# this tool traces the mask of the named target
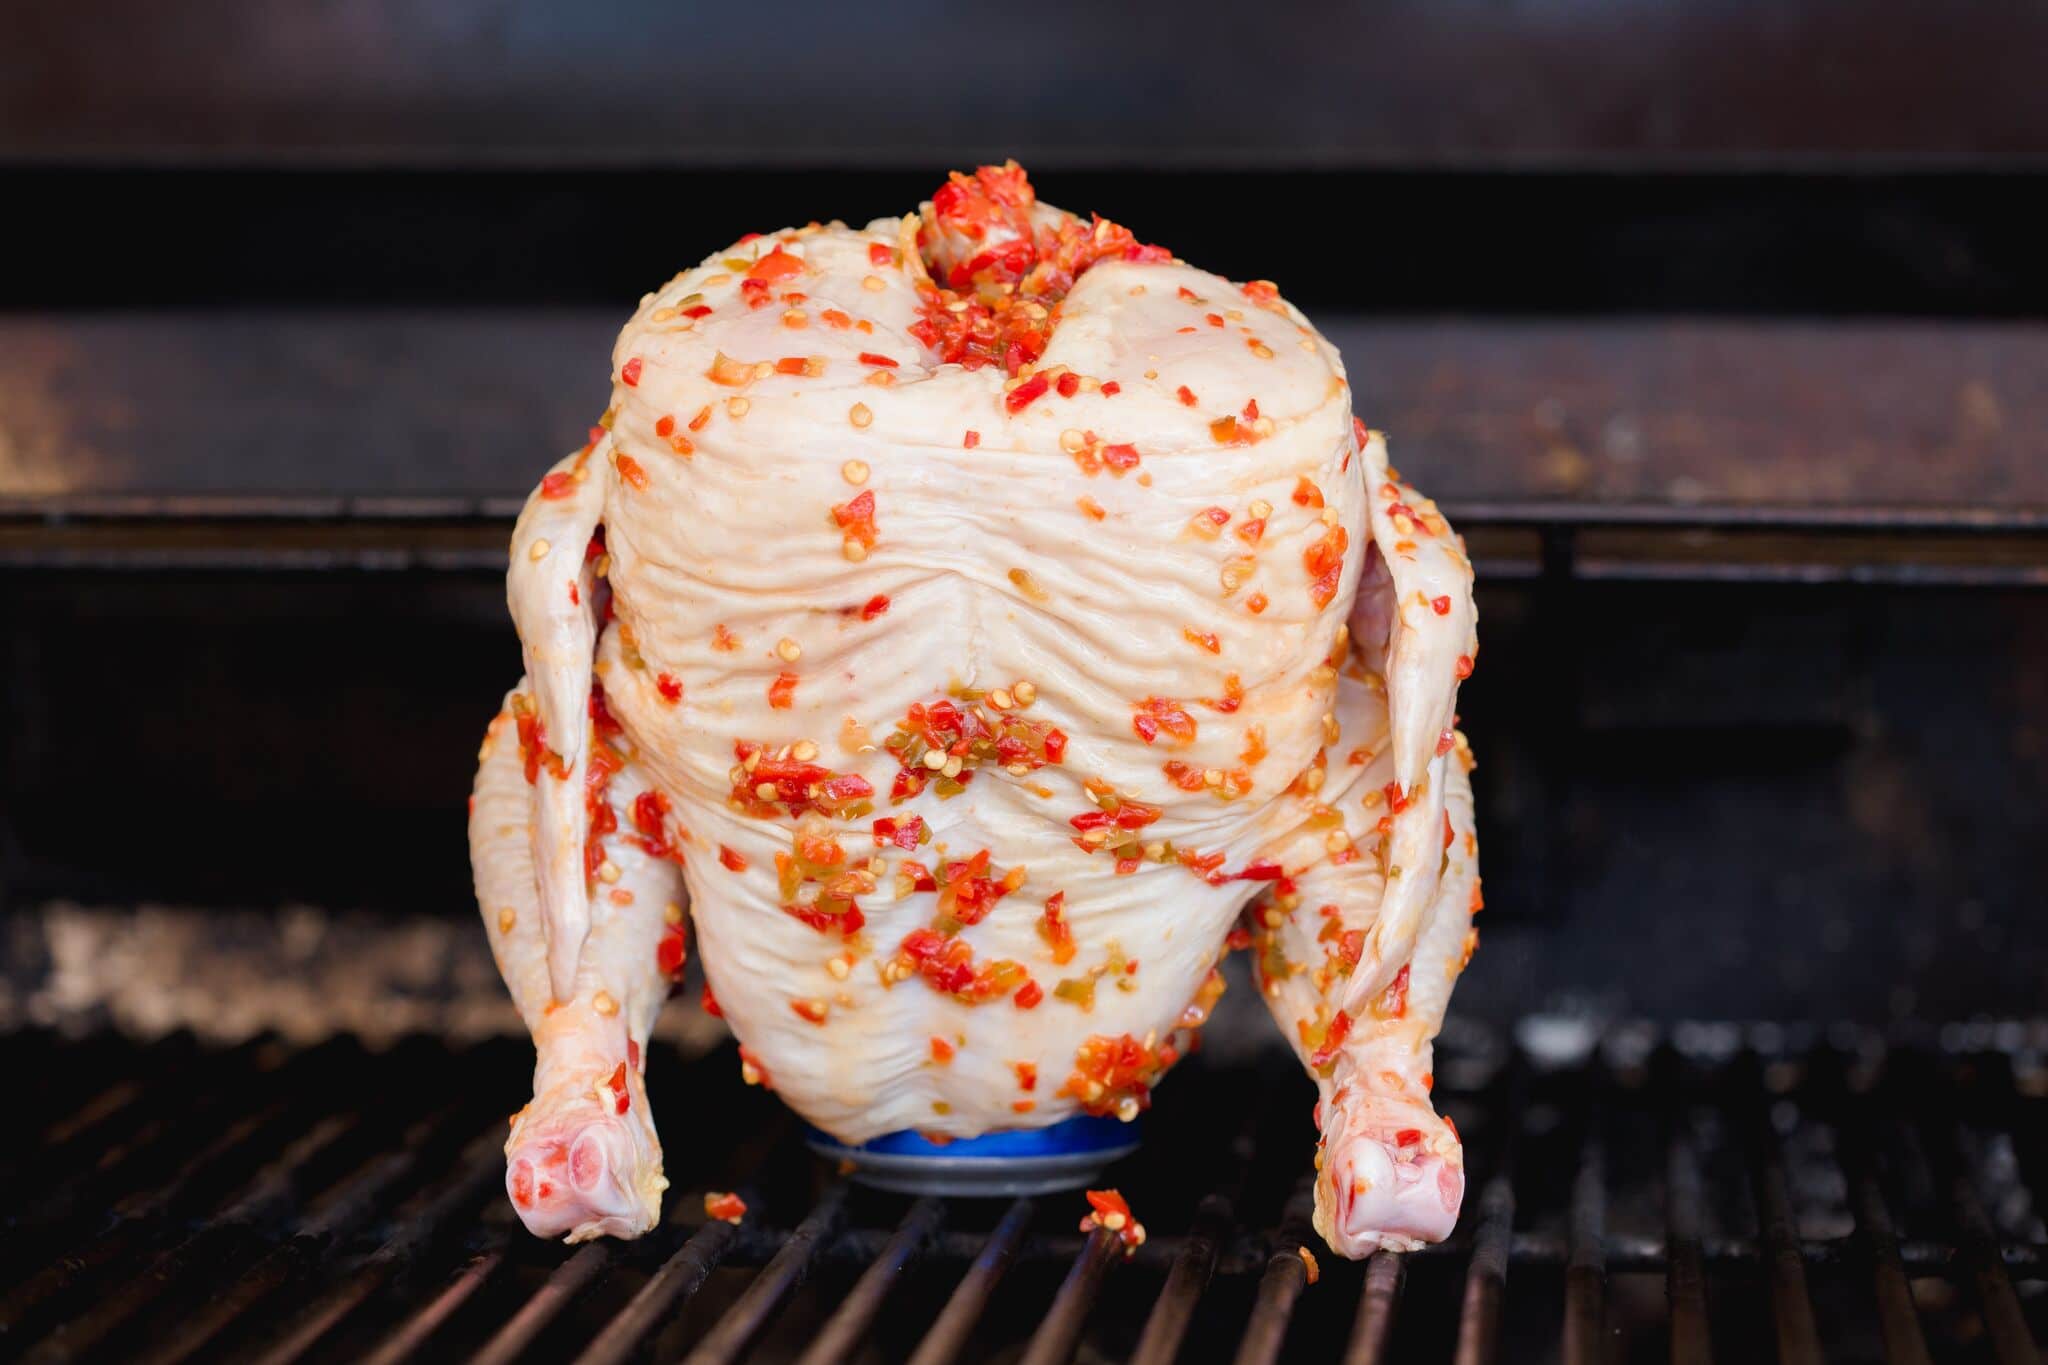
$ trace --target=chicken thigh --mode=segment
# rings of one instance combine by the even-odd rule
[[[1476,655],[1470,565],[1440,512],[1389,468],[1384,440],[1354,420],[1341,358],[1270,283],[1231,284],[1118,228],[1041,205],[1015,164],[952,177],[920,212],[854,229],[831,223],[744,240],[648,296],[617,342],[613,401],[587,445],[546,474],[515,529],[508,589],[528,671],[487,738],[470,827],[478,896],[498,959],[540,1049],[534,1096],[508,1143],[508,1190],[529,1228],[546,1235],[634,1235],[653,1225],[664,1180],[639,1076],[640,1046],[682,958],[681,878],[708,988],[740,1041],[744,1070],[819,1127],[850,1144],[906,1128],[958,1138],[1098,1113],[1133,1118],[1208,1015],[1226,948],[1249,941],[1268,1003],[1320,1087],[1317,1227],[1345,1255],[1442,1238],[1454,1222],[1464,1183],[1458,1138],[1429,1105],[1430,1043],[1471,945],[1478,886],[1467,748],[1454,728],[1456,691]]]

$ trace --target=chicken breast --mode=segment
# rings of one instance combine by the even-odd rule
[[[557,1092],[597,1094],[641,1021],[552,1024],[600,989],[638,1003],[650,974],[673,975],[682,946],[661,920],[679,869],[711,994],[741,1041],[748,1076],[848,1143],[904,1129],[963,1137],[1094,1113],[1133,1118],[1207,1016],[1228,944],[1251,940],[1269,1003],[1322,1089],[1318,1228],[1345,1255],[1445,1236],[1463,1193],[1461,1149],[1428,1104],[1429,1044],[1469,945],[1478,887],[1466,750],[1453,729],[1456,690],[1476,654],[1470,566],[1442,515],[1388,467],[1385,441],[1354,420],[1340,356],[1269,283],[1232,284],[1108,224],[1049,209],[1013,165],[955,177],[919,213],[858,228],[818,225],[739,242],[648,296],[616,345],[614,399],[588,446],[549,471],[514,531],[509,592],[529,677],[504,710],[518,754],[484,761],[471,839],[484,914],[543,1054],[527,1125],[574,1146],[590,1115],[555,1118]],[[660,1172],[650,1127],[644,1143],[612,1142],[596,1191],[653,1190],[634,1219],[604,1203],[521,1213],[537,1232],[634,1233],[652,1222]],[[511,1186],[538,1149],[515,1130]],[[549,1027],[581,1037],[551,1066]]]

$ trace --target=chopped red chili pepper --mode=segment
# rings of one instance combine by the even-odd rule
[[[622,453],[617,456],[616,466],[622,478],[636,490],[644,491],[648,487],[649,480],[644,468],[630,456]]]
[[[665,671],[657,675],[657,691],[665,702],[672,705],[679,703],[684,695],[684,688],[681,682]]]
[[[642,374],[642,359],[636,356],[628,359],[621,368],[621,381],[629,387],[637,387]]]
[[[896,962],[905,975],[915,972],[933,988],[973,1006],[1010,994],[1030,978],[1022,964],[1007,959],[976,965],[971,946],[961,939],[931,928],[913,930],[900,943]]]
[[[876,499],[872,490],[865,490],[845,503],[835,504],[831,510],[831,518],[844,532],[847,539],[871,550],[876,542],[878,534],[876,519]]]
[[[687,953],[684,929],[679,925],[669,927],[657,944],[657,964],[660,971],[667,977],[673,980],[679,977],[686,962]]]
[[[1135,1217],[1124,1198],[1115,1189],[1101,1191],[1091,1190],[1084,1192],[1093,1212],[1081,1219],[1080,1230],[1090,1232],[1099,1226],[1116,1233],[1128,1253],[1146,1241],[1146,1231]]]
[[[794,694],[799,681],[798,675],[782,671],[770,684],[767,691],[768,701],[771,708],[778,709],[792,709]]]
[[[860,614],[862,621],[871,621],[888,611],[891,604],[890,598],[883,594],[876,594],[865,603],[861,610]]]
[[[1459,655],[1455,664],[1455,676],[1460,680],[1468,679],[1472,675],[1474,668],[1474,662],[1470,656]]]
[[[626,1114],[630,1106],[630,1098],[627,1086],[627,1064],[621,1061],[610,1077],[608,1084],[614,1095],[614,1107],[617,1114]]]
[[[1323,495],[1319,487],[1306,476],[1300,476],[1292,495],[1292,501],[1298,505],[1316,508],[1325,506]]]
[[[800,274],[804,267],[802,260],[785,252],[779,243],[774,249],[756,261],[746,274],[746,280],[766,285]]]
[[[1006,410],[1013,414],[1020,411],[1046,392],[1050,386],[1047,378],[1042,374],[1036,374],[1020,383],[1005,396],[1004,403]]]
[[[873,824],[873,837],[877,846],[893,845],[907,852],[914,852],[922,844],[929,841],[929,829],[920,816],[913,814],[905,817],[880,817]]]
[[[1331,1019],[1320,1041],[1311,1053],[1309,1060],[1310,1066],[1319,1071],[1331,1066],[1351,1028],[1352,1020],[1350,1015],[1340,1010]]]
[[[1404,963],[1373,1007],[1375,1015],[1382,1018],[1405,1018],[1407,1011],[1408,993],[1410,977],[1410,967]]]
[[[870,352],[860,352],[857,358],[861,364],[888,368],[895,368],[899,367],[899,362],[888,356]]]
[[[704,1197],[703,1206],[707,1218],[734,1224],[741,1222],[747,1211],[747,1205],[737,1194],[722,1192],[707,1192]]]
[[[1447,615],[1451,609],[1451,598],[1446,595],[1431,599],[1430,606],[1434,613],[1440,616]]]
[[[1036,981],[1027,981],[1014,995],[1013,1002],[1018,1009],[1028,1010],[1035,1008],[1044,998],[1043,990]]]
[[[575,492],[576,482],[572,474],[564,471],[556,471],[546,475],[541,482],[540,491],[542,498],[550,500],[559,500],[568,498]]]
[[[1127,230],[1099,218],[1086,223],[1067,214],[1047,222],[1034,219],[1035,193],[1021,170],[1013,164],[979,168],[972,177],[956,173],[933,195],[931,215],[919,231],[936,283],[920,286],[922,315],[910,330],[944,362],[971,368],[1000,362],[1012,376],[1041,355],[1056,319],[1057,305],[1080,275],[1100,260],[1157,261],[1171,258],[1163,249],[1138,244]]]
[[[1180,704],[1169,699],[1148,697],[1135,704],[1132,723],[1134,731],[1149,746],[1163,732],[1178,743],[1192,743],[1197,735],[1197,722]]]
[[[1318,609],[1326,607],[1336,595],[1343,571],[1345,555],[1348,548],[1348,533],[1342,525],[1329,527],[1324,536],[1304,551],[1303,560],[1310,577],[1310,596]]]
[[[963,708],[947,698],[930,703],[914,703],[885,745],[901,765],[891,789],[892,802],[917,796],[931,782],[941,799],[949,799],[965,788],[981,765],[994,762],[1017,776],[1063,761],[1067,737],[1049,722],[1027,720],[1010,710],[995,710],[992,716],[973,704]]]
[[[1060,890],[1047,899],[1039,925],[1039,933],[1048,945],[1055,965],[1064,965],[1073,959],[1077,950],[1070,927],[1064,917],[1065,892]]]

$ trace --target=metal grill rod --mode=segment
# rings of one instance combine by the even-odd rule
[[[1405,1276],[1406,1260],[1404,1254],[1383,1250],[1374,1254],[1368,1262],[1359,1309],[1345,1358],[1345,1365],[1379,1365],[1385,1358]]]
[[[893,1236],[838,1307],[797,1365],[836,1365],[850,1358],[907,1267],[917,1257],[945,1219],[945,1206],[940,1199],[928,1197],[916,1200],[898,1226]]]
[[[1122,1259],[1124,1249],[1119,1234],[1105,1227],[1093,1230],[1074,1262],[1018,1365],[1065,1365],[1070,1360],[1097,1295],[1111,1268]]]
[[[1866,1246],[1872,1266],[1873,1284],[1886,1359],[1894,1365],[1933,1365],[1900,1253],[1892,1218],[1871,1162],[1871,1156],[1854,1130],[1862,1126],[1853,1119],[1844,1125],[1845,1163],[1848,1169],[1858,1235]]]
[[[259,1358],[260,1365],[291,1365],[392,1279],[414,1263],[436,1241],[446,1234],[449,1223],[470,1213],[501,1186],[502,1144],[495,1125],[470,1143],[458,1159],[456,1179],[419,1210],[398,1218],[398,1231],[367,1257],[355,1273],[318,1301],[302,1320]]]
[[[1708,1320],[1705,1264],[1701,1244],[1701,1175],[1681,1102],[1673,1099],[1666,1159],[1667,1290],[1670,1312],[1671,1358],[1674,1365],[1712,1365],[1713,1358]]]
[[[820,1242],[832,1233],[842,1217],[850,1186],[844,1182],[831,1186],[759,1275],[686,1359],[687,1365],[728,1365],[739,1358],[784,1297],[804,1280]]]
[[[1570,1203],[1570,1239],[1566,1275],[1566,1302],[1562,1341],[1563,1365],[1599,1365],[1604,1358],[1606,1274],[1605,1220],[1605,1111],[1600,1066],[1589,1063],[1586,1076],[1585,1131]]]
[[[393,1189],[442,1144],[449,1128],[466,1116],[461,1103],[451,1103],[406,1128],[396,1149],[372,1158],[331,1193],[323,1207],[304,1221],[295,1235],[262,1257],[227,1288],[178,1318],[175,1328],[145,1355],[149,1365],[179,1365],[284,1285],[322,1262],[340,1241],[373,1219]]]
[[[1481,1193],[1476,1226],[1461,1304],[1455,1360],[1458,1365],[1489,1365],[1498,1354],[1499,1322],[1511,1257],[1516,1200],[1513,1183],[1530,1076],[1518,1053],[1496,1072],[1489,1109],[1494,1118],[1493,1169]]]
[[[1017,1249],[1036,1209],[1029,1198],[1020,1198],[1011,1205],[927,1332],[908,1365],[951,1365],[973,1330],[996,1287],[1016,1255]]]
[[[511,1365],[570,1303],[609,1269],[618,1252],[619,1242],[609,1239],[586,1243],[553,1271],[541,1287],[471,1359],[471,1365]]]
[[[48,1365],[91,1352],[123,1328],[196,1267],[207,1266],[213,1258],[233,1252],[242,1234],[279,1220],[302,1196],[310,1173],[323,1157],[340,1148],[363,1124],[360,1114],[339,1114],[319,1121],[253,1178],[244,1189],[199,1232],[156,1257],[144,1271],[126,1281],[118,1291],[98,1301],[92,1314],[74,1318],[47,1336],[28,1353],[26,1360]]]
[[[1995,1231],[1982,1206],[1962,1154],[1964,1149],[1959,1131],[1950,1130],[1940,1134],[1939,1146],[1948,1175],[1948,1194],[1956,1228],[1958,1266],[1969,1274],[1983,1313],[1985,1325],[1998,1365],[2040,1365],[2040,1357],[2008,1274]]]
[[[737,1226],[720,1220],[709,1220],[695,1230],[605,1327],[578,1358],[577,1365],[614,1365],[628,1359],[654,1326],[678,1304],[686,1304],[728,1253],[738,1235]],[[744,1202],[759,1203],[759,1191],[744,1187],[739,1193]]]
[[[1198,1204],[1187,1235],[1176,1252],[1168,1277],[1147,1319],[1130,1365],[1173,1365],[1193,1319],[1198,1303],[1215,1273],[1224,1244],[1236,1225],[1236,1207],[1241,1200],[1258,1150],[1258,1130],[1262,1116],[1272,1111],[1269,1094],[1259,1104],[1247,1107],[1229,1147],[1221,1181]]]
[[[1745,1117],[1751,1149],[1751,1171],[1762,1242],[1766,1250],[1779,1365],[1823,1365],[1824,1360],[1779,1139],[1769,1113],[1769,1095],[1764,1091],[1760,1060],[1752,1055],[1745,1057],[1741,1068],[1745,1107],[1750,1111]]]
[[[1511,1167],[1506,1165],[1489,1179],[1481,1199],[1478,1224],[1464,1290],[1455,1358],[1456,1365],[1486,1365],[1497,1358],[1499,1345],[1499,1320],[1509,1262],[1509,1246],[1516,1206]],[[1518,1120],[1511,1114],[1507,1121],[1512,1124]],[[1511,1153],[1503,1159],[1511,1162]]]
[[[96,1277],[100,1269],[138,1249],[146,1230],[184,1205],[194,1184],[279,1122],[289,1107],[279,1100],[230,1124],[168,1179],[115,1202],[82,1247],[74,1248],[69,1255],[48,1261],[37,1274],[17,1284],[0,1299],[0,1331],[21,1331],[37,1315],[79,1285]]]
[[[1306,1265],[1301,1254],[1311,1229],[1315,1174],[1310,1170],[1299,1183],[1284,1212],[1281,1231],[1270,1254],[1236,1358],[1236,1365],[1274,1365],[1285,1340],[1294,1307],[1307,1283]]]
[[[443,1290],[418,1309],[365,1360],[364,1365],[399,1365],[412,1359],[439,1330],[493,1277],[504,1262],[503,1250],[493,1250],[471,1260]]]
[[[1222,1240],[1228,1236],[1235,1220],[1232,1199],[1214,1192],[1200,1201],[1189,1233],[1174,1260],[1168,1278],[1149,1316],[1129,1365],[1173,1365],[1190,1325],[1196,1306],[1215,1269]]]

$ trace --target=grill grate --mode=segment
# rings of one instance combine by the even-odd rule
[[[2048,1308],[2048,1252],[2038,1211],[2048,1079],[2026,1033],[1894,1044],[1693,1028],[1666,1042],[1626,1029],[1574,1051],[1540,1027],[1541,1053],[1479,1042],[1441,1055],[1439,1096],[1468,1138],[1472,1193],[1452,1245],[1351,1266],[1322,1253],[1320,1283],[1309,1284],[1308,1088],[1281,1057],[1262,1067],[1198,1059],[1161,1091],[1145,1154],[1114,1175],[1153,1234],[1129,1261],[1109,1233],[1080,1234],[1078,1196],[991,1203],[902,1198],[851,1187],[809,1159],[773,1097],[741,1086],[730,1047],[691,1060],[661,1048],[649,1060],[675,1184],[665,1225],[637,1244],[543,1245],[519,1231],[501,1197],[503,1112],[521,1097],[529,1057],[512,1039],[455,1051],[421,1038],[375,1055],[348,1038],[302,1049],[267,1040],[221,1051],[178,1036],[151,1045],[23,1032],[0,1040],[7,1075],[34,1078],[31,1118],[0,1132],[0,1186],[9,1232],[0,1246],[0,1353],[31,1360],[517,1360],[860,1361],[1070,1361],[1494,1360],[2032,1362]],[[705,1188],[739,1189],[751,1211],[740,1227],[701,1219]]]

